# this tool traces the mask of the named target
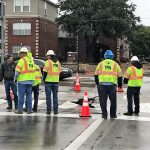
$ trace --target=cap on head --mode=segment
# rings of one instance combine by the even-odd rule
[[[28,51],[29,50],[25,47],[22,47],[20,50],[20,54],[22,52],[27,53]]]
[[[131,59],[131,61],[139,61],[139,60],[137,56],[133,56]]]
[[[111,50],[106,50],[105,55],[104,53],[104,58],[107,59],[111,59],[115,56],[114,55]]]
[[[56,55],[55,54],[53,50],[48,50],[46,56],[52,55]]]

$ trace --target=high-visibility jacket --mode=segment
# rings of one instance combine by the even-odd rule
[[[40,67],[35,64],[35,80],[33,84],[33,86],[35,86],[42,83],[41,82],[42,75]]]
[[[46,61],[43,71],[48,73],[47,74],[47,75],[45,79],[45,82],[59,82],[59,77],[61,70],[61,66],[59,61],[55,62],[53,62],[53,61],[49,59],[49,60]]]
[[[143,75],[144,71],[143,68],[139,69],[134,66],[130,66],[130,68],[129,66],[125,74],[125,78],[129,79],[128,84],[128,86],[135,87],[141,87],[143,84]]]
[[[19,72],[19,76],[17,77],[17,81],[26,81],[35,80],[35,68],[34,61],[30,58],[26,56],[27,57],[24,57],[19,60],[15,70]]]
[[[103,61],[98,64],[95,71],[95,75],[98,75],[99,81],[101,83],[108,83],[117,84],[117,77],[121,77],[122,76],[122,72],[120,66],[114,61],[110,59],[107,59]]]

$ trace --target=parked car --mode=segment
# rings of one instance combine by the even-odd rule
[[[73,71],[71,69],[64,67],[62,67],[62,72],[60,74],[60,80],[63,80],[65,78],[72,77],[72,75]],[[43,72],[43,68],[45,64],[45,60],[41,59],[34,59],[35,64],[36,64],[40,67],[42,72]]]

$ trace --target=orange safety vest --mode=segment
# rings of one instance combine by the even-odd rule
[[[137,67],[131,66],[127,69],[127,70],[125,74],[125,77],[129,79],[128,84],[128,86],[135,87],[142,86],[143,82],[143,76],[144,72],[143,68],[139,69],[135,68]]]
[[[30,60],[29,61],[27,57],[24,57],[20,59],[17,65],[15,70],[19,72],[19,75],[17,79],[18,81],[22,81],[35,80],[35,74],[34,76],[35,71],[34,62]]]
[[[52,60],[47,60],[44,67],[43,71],[47,72],[47,76],[45,80],[47,82],[59,82],[59,75],[61,71],[61,66],[58,60],[55,64]]]

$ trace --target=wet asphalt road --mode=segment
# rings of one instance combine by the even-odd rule
[[[3,150],[44,150],[42,149],[58,150],[63,149],[81,133],[92,123],[93,119],[90,119],[62,118],[47,116],[42,117],[36,116],[0,116],[0,149]]]
[[[145,122],[126,120],[106,120],[101,124],[94,133],[79,149],[80,150],[149,150],[150,148],[150,141],[149,143],[150,135],[150,130],[149,132],[150,126],[150,122],[144,121]]]
[[[144,85],[141,91],[141,112],[139,117],[135,116],[127,117],[122,115],[126,110],[126,100],[122,98],[126,95],[123,93],[118,93],[118,119],[109,119],[105,120],[101,119],[101,112],[97,98],[93,105],[95,108],[90,109],[92,116],[91,118],[80,118],[79,115],[82,107],[70,102],[75,101],[84,96],[84,91],[87,90],[88,92],[88,96],[91,97],[97,96],[97,91],[96,87],[82,87],[81,93],[76,93],[73,91],[73,87],[64,86],[60,86],[59,93],[59,115],[53,115],[53,112],[49,117],[45,113],[46,111],[44,87],[41,86],[39,106],[38,113],[26,114],[26,112],[22,115],[16,115],[13,111],[8,111],[5,109],[7,105],[5,100],[2,99],[5,97],[3,86],[0,86],[1,95],[0,96],[0,150],[77,150],[75,149],[84,150],[149,150],[150,144],[149,140],[150,138],[150,98],[149,94],[150,78],[146,77],[145,79]],[[108,102],[108,109],[109,107],[109,100]]]

